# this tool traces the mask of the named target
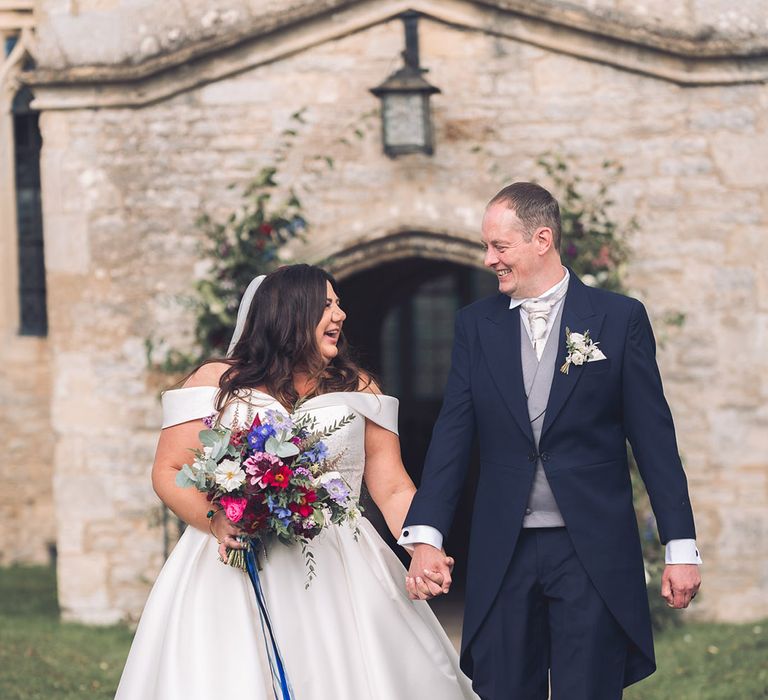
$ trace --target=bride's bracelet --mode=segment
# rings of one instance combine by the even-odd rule
[[[209,530],[212,535],[217,541],[220,545],[221,541],[217,537],[212,528],[215,515],[224,509],[220,506],[218,509],[212,509],[207,512],[206,516],[209,521]]]

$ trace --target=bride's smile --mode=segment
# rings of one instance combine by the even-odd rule
[[[329,361],[336,357],[338,350],[337,346],[346,315],[340,306],[340,302],[330,282],[327,282],[327,293],[325,309],[321,320],[316,329],[316,333],[318,348],[324,360]]]

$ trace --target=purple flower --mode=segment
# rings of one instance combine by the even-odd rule
[[[211,414],[211,415],[203,418],[202,420],[206,427],[210,429],[213,425],[215,420],[215,414]]]
[[[332,479],[325,483],[324,486],[328,494],[334,501],[340,505],[343,505],[349,497],[350,493],[350,489],[344,481],[340,479]]]
[[[577,256],[578,250],[575,244],[573,243],[569,243],[567,247],[566,252],[567,256],[571,258],[575,258]]]
[[[294,426],[294,421],[287,415],[283,412],[270,409],[265,412],[266,423],[278,430],[292,430]]]
[[[294,474],[300,476],[310,477],[311,473],[307,468],[303,467],[298,467],[294,470]]]

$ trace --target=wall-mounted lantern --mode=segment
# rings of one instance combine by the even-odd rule
[[[433,154],[433,139],[430,104],[430,96],[441,90],[427,82],[422,75],[427,71],[419,66],[418,22],[419,12],[408,11],[399,16],[404,22],[405,36],[405,50],[402,55],[405,65],[391,75],[380,85],[370,91],[381,99],[382,131],[384,152],[391,157],[411,153]]]

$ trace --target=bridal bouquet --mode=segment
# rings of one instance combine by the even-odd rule
[[[193,464],[184,464],[176,478],[177,486],[194,487],[207,494],[213,507],[208,517],[215,512],[215,506],[222,508],[230,520],[241,528],[249,546],[258,550],[267,540],[275,538],[285,544],[300,544],[304,550],[310,582],[315,575],[313,555],[306,545],[328,524],[354,523],[361,513],[349,486],[335,468],[342,454],[331,457],[324,439],[351,422],[356,416],[348,415],[326,428],[318,429],[316,419],[306,414],[294,418],[280,411],[267,410],[262,421],[258,415],[250,427],[216,428],[211,418],[206,423],[210,426],[198,435],[204,448],[194,450]],[[245,550],[230,550],[227,561],[230,565],[246,569]]]

